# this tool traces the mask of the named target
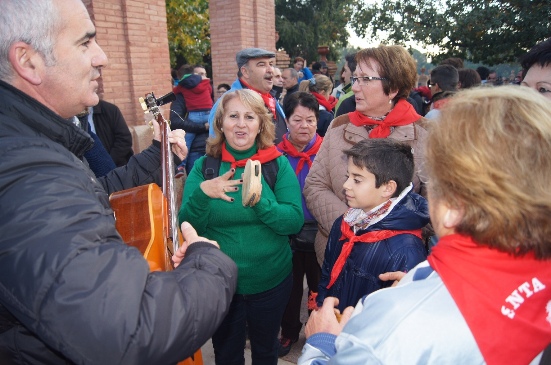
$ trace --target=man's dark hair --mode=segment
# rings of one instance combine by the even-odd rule
[[[437,83],[440,89],[444,91],[453,91],[457,90],[459,78],[457,69],[454,66],[447,64],[436,66],[431,72],[430,75],[430,83]]]
[[[545,67],[551,64],[551,38],[548,39],[537,44],[531,48],[529,52],[520,58],[520,63],[523,69],[523,79],[529,68],[531,68],[534,64],[538,64],[542,67]]]
[[[464,67],[464,60],[458,57],[452,57],[450,58],[445,59],[439,63],[439,65],[443,65],[448,64],[446,65],[451,65],[457,69],[465,68]]]
[[[226,91],[230,90],[231,89],[230,85],[225,83],[222,83],[218,85],[216,89],[218,90],[218,89],[222,87],[222,88],[226,89]]]
[[[299,105],[311,110],[315,113],[316,120],[320,119],[319,118],[319,104],[316,98],[312,94],[305,92],[297,91],[299,92],[292,93],[285,101],[283,107],[285,116],[288,118],[293,114],[295,110]]]
[[[483,66],[479,66],[476,70],[480,76],[481,80],[487,80],[487,79],[489,75],[490,71],[487,67]]]
[[[356,57],[356,53],[350,53],[345,56],[345,60],[351,72],[354,73],[357,65],[355,57]]]
[[[461,89],[465,89],[473,87],[480,86],[481,82],[481,79],[479,75],[475,70],[467,68],[463,68],[458,70],[459,80],[461,84]]]
[[[392,180],[396,182],[397,188],[393,196],[396,197],[411,183],[414,171],[414,160],[411,146],[388,138],[378,138],[376,139],[366,139],[359,142],[349,149],[343,151],[347,157],[352,158],[352,162],[357,166],[365,169],[375,175],[375,184],[376,188]]]
[[[314,62],[312,65],[312,71],[315,71],[320,72],[322,66],[320,62]]]

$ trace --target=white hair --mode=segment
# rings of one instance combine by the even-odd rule
[[[55,5],[53,0],[2,0],[0,12],[0,79],[8,82],[14,77],[14,71],[9,61],[9,51],[11,46],[15,43],[21,41],[30,45],[44,58],[46,65],[50,66],[55,63],[55,58],[53,54],[53,50],[55,45],[55,39],[59,29],[62,26],[57,7]]]

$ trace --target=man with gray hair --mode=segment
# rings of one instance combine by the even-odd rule
[[[275,53],[273,52],[258,48],[247,48],[240,51],[236,54],[236,62],[238,67],[237,80],[234,81],[229,91],[241,89],[250,89],[258,93],[263,99],[267,109],[271,112],[276,129],[276,137],[275,144],[279,143],[282,139],[282,137],[287,131],[285,120],[285,115],[280,105],[277,101],[270,93],[273,86],[273,74],[275,66]],[[213,107],[209,116],[210,135],[214,137],[214,131],[213,126],[214,118],[220,99],[219,99]]]
[[[297,71],[293,68],[287,68],[282,72],[283,86],[286,90],[286,93],[282,104],[285,105],[286,100],[288,100],[293,93],[299,91],[298,75]]]
[[[0,349],[0,364],[173,364],[190,356],[210,338],[226,314],[236,286],[237,269],[233,261],[221,252],[215,243],[200,237],[188,223],[181,225],[185,242],[174,254],[175,270],[168,272],[153,272],[139,250],[125,245],[115,226],[115,218],[109,202],[109,193],[161,181],[160,127],[154,122],[154,143],[144,151],[131,157],[127,165],[117,168],[102,178],[96,178],[83,155],[94,145],[91,136],[71,122],[72,118],[86,108],[98,103],[97,87],[101,69],[107,65],[107,57],[96,41],[96,30],[81,0],[3,0],[0,15],[0,179]],[[171,131],[168,136],[174,150],[182,159],[187,152],[182,131]]]

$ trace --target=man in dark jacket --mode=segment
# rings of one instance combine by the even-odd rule
[[[115,227],[115,220],[107,196],[112,192],[160,180],[160,145],[157,141],[143,152],[132,157],[127,165],[114,170],[102,178],[95,178],[82,156],[93,144],[90,135],[67,120],[97,102],[97,79],[108,60],[95,40],[95,28],[81,0],[3,0],[0,15],[0,116],[0,316],[0,364],[173,364],[191,355],[207,341],[224,317],[236,287],[237,270],[234,263],[212,243],[198,236],[189,224],[182,225],[185,244],[176,252],[178,267],[170,272],[152,272],[139,251],[124,244]],[[168,136],[180,157],[184,157],[185,147],[181,133],[174,131]],[[20,16],[32,7],[33,13],[27,17]],[[155,123],[156,140],[161,134]]]

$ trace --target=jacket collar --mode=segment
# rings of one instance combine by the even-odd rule
[[[67,120],[58,115],[41,103],[4,81],[0,80],[0,113],[12,119],[20,122],[30,128],[38,134],[62,145],[80,159],[82,159],[84,153],[92,147],[94,142],[90,135]]]

